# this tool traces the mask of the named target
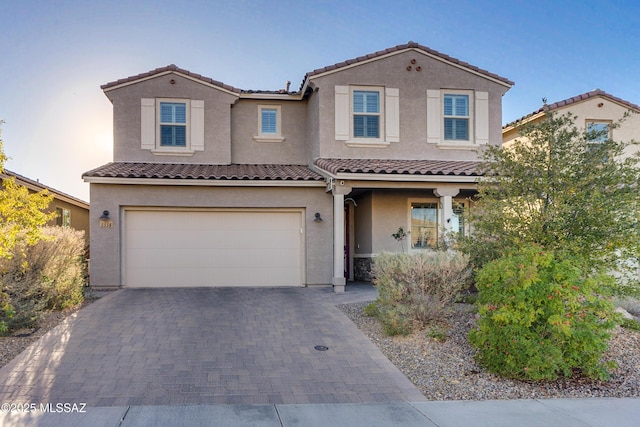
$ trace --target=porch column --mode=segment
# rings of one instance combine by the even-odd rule
[[[344,195],[351,193],[351,187],[344,187],[344,180],[333,188],[333,215],[334,225],[333,264],[334,268],[332,282],[335,293],[340,293],[345,291],[346,279],[344,276],[345,268],[345,227],[344,204]]]
[[[443,224],[443,228],[446,235],[451,232],[452,228],[453,208],[452,202],[452,198],[458,194],[459,190],[458,188],[444,187],[439,187],[434,190],[434,195],[440,197],[441,213],[441,224]]]

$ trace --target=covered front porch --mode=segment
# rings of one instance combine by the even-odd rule
[[[383,251],[398,252],[410,252],[442,247],[450,233],[468,233],[469,229],[462,216],[463,210],[472,208],[473,202],[472,197],[476,194],[477,172],[478,162],[399,160],[376,160],[320,159],[315,164],[318,171],[327,177],[327,192],[331,192],[333,199],[334,233],[333,244],[333,276],[332,283],[336,292],[343,292],[348,281],[372,281],[371,269],[375,255]],[[392,234],[398,234],[401,228],[406,234],[405,238],[397,239]]]

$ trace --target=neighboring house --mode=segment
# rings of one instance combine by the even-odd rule
[[[628,142],[633,140],[640,141],[640,106],[611,95],[599,89],[595,90],[545,106],[503,127],[503,146],[508,147],[513,141],[519,137],[518,126],[528,123],[538,123],[544,119],[548,110],[560,115],[570,113],[575,117],[575,126],[581,130],[595,130],[599,137],[587,142],[596,144],[604,140],[605,132],[609,130],[609,138],[617,141]],[[629,155],[638,150],[638,146],[629,146],[625,154]],[[617,127],[611,125],[620,121],[627,112],[631,112],[629,116],[622,121]]]
[[[54,225],[65,226],[84,231],[85,235],[85,240],[88,244],[90,240],[89,211],[89,203],[45,185],[8,170],[4,169],[0,174],[0,181],[11,177],[15,178],[16,183],[27,188],[31,192],[39,192],[46,189],[53,197],[47,212],[56,212],[57,216],[47,225]]]
[[[346,281],[369,279],[373,256],[382,251],[401,251],[401,245],[391,236],[401,227],[411,232],[403,246],[413,253],[436,245],[446,231],[466,231],[458,213],[469,207],[469,197],[476,192],[478,150],[488,144],[501,145],[502,96],[514,83],[504,78],[418,44],[411,42],[306,73],[298,91],[245,91],[171,65],[101,86],[114,108],[114,161],[82,175],[91,187],[92,287],[267,286],[333,285],[336,292],[343,291]]]

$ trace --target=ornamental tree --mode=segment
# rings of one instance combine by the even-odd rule
[[[35,244],[42,236],[41,227],[55,217],[56,213],[45,213],[44,211],[49,205],[53,197],[45,190],[35,193],[30,193],[27,188],[16,184],[14,176],[1,179],[3,187],[0,191],[0,258],[9,258],[14,254],[13,250],[19,242],[23,241],[29,245]],[[4,165],[7,159],[3,149],[3,144],[0,133],[0,171],[4,171]]]
[[[506,149],[490,146],[483,154],[483,167],[484,177],[479,184],[479,191],[476,207],[469,217],[474,234],[460,242],[461,249],[469,254],[476,268],[525,246],[535,245],[558,254],[582,259],[594,272],[635,270],[634,260],[638,259],[640,236],[639,218],[640,210],[640,193],[637,188],[640,166],[638,155],[622,156],[625,150],[633,141],[621,142],[610,139],[608,130],[592,131],[578,129],[571,114],[558,115],[549,110],[541,122],[523,125],[519,129],[521,137]],[[604,140],[598,143],[587,143],[595,140]],[[618,284],[631,282],[618,280]]]

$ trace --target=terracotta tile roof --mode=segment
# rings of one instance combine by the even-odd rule
[[[524,116],[503,126],[503,129],[512,126],[514,126],[523,121],[529,118],[545,111],[550,111],[576,103],[587,99],[600,96],[625,106],[630,109],[640,112],[640,106],[637,105],[630,102],[614,96],[600,89],[595,89],[591,91],[547,105],[541,107],[535,111]]]
[[[132,76],[107,83],[101,86],[102,91],[113,87],[132,82],[159,74],[172,71],[188,76],[212,85],[220,87],[232,92],[239,93],[242,91],[234,87],[201,75],[196,73],[193,73],[187,70],[180,68],[173,64],[167,66],[155,69],[148,72]]]
[[[305,166],[297,165],[249,164],[216,165],[200,164],[137,163],[121,162],[112,162],[85,173],[82,177],[121,178],[177,179],[198,180],[262,180],[285,181],[320,181],[325,180],[322,176]]]
[[[411,175],[446,175],[469,176],[480,176],[478,169],[481,162],[467,161],[448,161],[426,160],[387,160],[365,159],[329,159],[323,158],[315,161],[315,165],[331,174],[346,173]]]
[[[347,66],[379,57],[391,53],[409,49],[416,48],[438,57],[448,62],[456,64],[507,84],[513,87],[514,83],[508,79],[455,58],[437,51],[415,42],[409,41],[408,43],[399,45],[352,59],[314,70],[306,74],[301,85],[301,89],[307,80],[312,76],[341,68]]]

